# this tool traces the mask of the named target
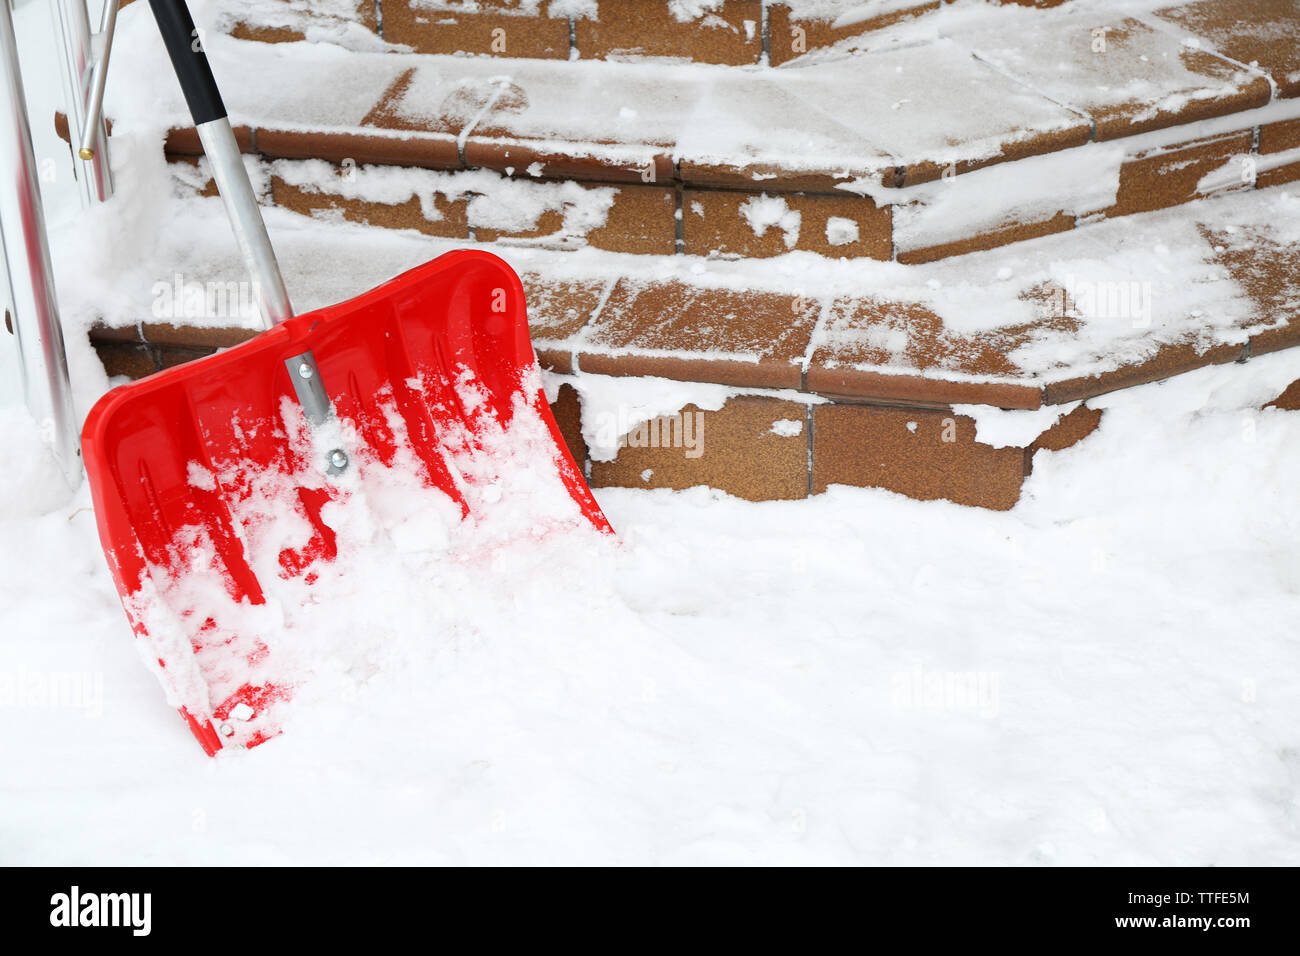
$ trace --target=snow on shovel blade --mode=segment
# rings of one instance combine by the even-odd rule
[[[303,668],[302,649],[276,646],[284,631],[276,603],[331,600],[325,584],[349,523],[368,511],[376,488],[410,485],[435,490],[436,504],[469,519],[499,499],[493,483],[506,460],[525,458],[526,468],[556,488],[533,524],[535,529],[607,524],[564,444],[543,395],[529,336],[523,288],[510,267],[491,254],[463,251],[447,254],[351,301],[291,319],[235,348],[112,390],[92,409],[83,431],[83,452],[103,548],[143,656],[209,756],[226,747],[252,747],[276,735]],[[310,425],[297,398],[288,361],[309,352],[336,417]]]

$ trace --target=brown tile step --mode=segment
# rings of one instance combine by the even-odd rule
[[[769,21],[775,38],[769,62],[778,65],[848,37],[856,37],[938,9],[941,0],[917,0],[909,6],[836,28],[837,15],[808,17],[804,7],[766,0],[720,0],[698,19],[681,3],[675,11],[666,0],[592,0],[582,5],[543,0],[360,0],[351,8],[344,1],[324,10],[277,2],[241,4],[226,17],[226,29],[233,37],[271,43],[297,42],[310,38],[343,44],[359,42],[349,34],[356,28],[379,34],[393,47],[428,54],[455,54],[514,58],[659,59],[728,65],[756,65],[764,60],[764,20]],[[846,9],[861,1],[848,0]],[[382,22],[374,13],[382,9]]]
[[[755,262],[705,264],[672,257],[588,253],[582,257],[499,241],[485,246],[516,263],[528,293],[533,340],[543,366],[557,372],[660,378],[749,389],[795,390],[836,400],[935,407],[965,404],[1029,410],[1076,401],[1217,363],[1239,361],[1300,342],[1300,256],[1286,225],[1300,216],[1300,197],[1278,188],[1229,195],[1189,206],[1100,224],[1086,234],[1049,236],[1013,247],[920,266],[826,264],[822,271],[769,270]],[[221,347],[247,332],[188,327],[178,320],[95,334],[131,357],[148,349]],[[429,257],[449,246],[444,239],[430,238]],[[347,269],[322,257],[321,270]],[[338,227],[321,224],[322,235]]]
[[[688,402],[674,415],[629,423],[613,454],[594,461],[584,437],[584,423],[601,428],[600,416],[615,413],[587,408],[573,383],[584,384],[591,376],[563,380],[551,405],[569,448],[594,487],[687,488],[703,485],[751,500],[800,499],[838,485],[882,488],[922,500],[944,499],[966,505],[1005,511],[1015,505],[1038,450],[1056,451],[1074,444],[1095,430],[1102,414],[1080,404],[1023,447],[995,447],[978,442],[976,420],[946,409],[827,403],[808,393],[739,394],[706,408]],[[109,374],[136,378],[214,353],[216,342],[226,346],[253,333],[242,330],[215,336],[145,324],[143,342],[117,330],[94,330],[92,341]]]
[[[1300,99],[1289,103],[1196,124],[1202,138],[1186,143],[1182,127],[1020,160],[936,183],[863,195],[846,192],[764,192],[693,186],[675,173],[668,157],[647,157],[643,165],[593,167],[530,151],[466,152],[485,165],[451,176],[460,167],[456,141],[449,133],[405,138],[390,134],[327,134],[261,129],[240,132],[246,148],[266,156],[276,203],[306,214],[336,214],[352,220],[458,238],[479,235],[548,243],[558,248],[593,247],[615,251],[734,258],[767,258],[791,252],[813,252],[826,257],[923,263],[1021,242],[1122,216],[1176,206],[1221,193],[1300,180]],[[490,204],[471,198],[487,188],[511,190],[536,215],[522,223],[493,224]],[[191,132],[174,130],[166,146],[171,159],[193,164],[198,145]],[[314,154],[333,161],[333,170],[298,158]],[[409,195],[393,198],[394,179],[408,181]],[[493,175],[511,180],[510,184],[495,183]],[[211,195],[210,181],[199,188]],[[423,166],[442,167],[435,175]]]
[[[515,179],[487,170],[435,171],[405,167],[333,166],[318,161],[277,161],[267,163],[268,202],[305,215],[332,218],[450,238],[525,243],[557,249],[593,248],[625,253],[671,255],[677,253],[677,196],[669,186],[634,183],[611,184]]]
[[[825,4],[813,5],[783,2],[767,2],[768,40],[768,62],[775,67],[801,58],[809,54],[816,55],[840,46],[851,48],[855,41],[867,40],[879,31],[938,12],[941,6],[940,0],[915,0],[909,3],[892,4],[874,11],[862,3],[844,2],[834,9]]]
[[[278,0],[255,0],[251,3],[245,2],[218,5],[222,9],[217,21],[218,28],[238,39],[268,43],[327,42],[353,49],[370,50],[382,48],[375,0],[334,0],[306,5]]]
[[[880,193],[1076,147],[1257,109],[1289,88],[1259,68],[1216,53],[1208,39],[1191,46],[1172,33],[1185,28],[1157,17],[1110,17],[1092,7],[1069,5],[1049,11],[988,7],[989,18],[956,17],[951,29],[917,43],[813,62],[796,69],[732,70],[700,66],[685,70],[652,63],[439,56],[330,50],[325,44],[303,43],[284,57],[271,45],[227,38],[209,51],[237,125],[247,127],[268,156],[525,170],[540,164],[539,175],[663,183],[668,176],[684,187],[727,188],[758,194],[862,192],[881,203]],[[150,103],[149,121],[171,117],[182,127],[186,113],[178,93],[130,74],[112,92],[106,114],[133,124],[144,121],[139,103]],[[727,34],[729,20],[719,15],[711,27],[691,26],[693,33]],[[1293,6],[1271,29],[1287,32],[1300,16]],[[499,15],[530,24],[552,20],[503,11]],[[1204,139],[1203,131],[1189,127],[1177,143]],[[919,22],[945,22],[943,9]]]
[[[1006,511],[1016,504],[1036,453],[1069,447],[1088,436],[1098,425],[1102,414],[1080,404],[1024,447],[995,447],[978,441],[976,421],[949,409],[922,409],[868,404],[808,403],[799,395],[736,395],[712,408],[687,403],[677,413],[638,424],[620,438],[616,454],[607,460],[593,460],[584,442],[575,449],[593,487],[666,488],[677,490],[703,485],[751,500],[798,499],[822,493],[834,485],[881,488],[921,500],[943,499],[970,506]],[[611,412],[590,411],[568,384],[559,391],[558,411],[572,422]]]
[[[1297,343],[1291,319],[1300,305],[1300,253],[1288,237],[1300,200],[1281,189],[1215,199],[1191,208],[1133,218],[1094,245],[1066,235],[1037,240],[1035,260],[1003,250],[927,266],[882,265],[852,294],[828,275],[814,292],[789,290],[743,263],[664,275],[665,258],[606,255],[586,264],[562,253],[529,250],[518,264],[528,295],[532,330],[541,361],[560,374],[555,409],[568,441],[596,487],[686,488],[701,484],[751,499],[800,498],[840,484],[883,488],[916,498],[998,509],[1014,507],[1035,454],[1069,447],[1096,428],[1101,412],[1075,402],[1088,396]],[[238,343],[254,333],[205,321],[160,318],[123,328],[95,328],[90,335],[109,373],[137,377]],[[580,402],[575,387],[621,378],[635,389],[644,375],[680,380],[687,394],[678,413],[648,423],[627,421],[613,448],[588,449],[583,432],[604,427],[610,407]],[[978,439],[984,414],[1032,416],[1035,423],[1019,444],[999,448]],[[341,264],[290,243],[291,261],[333,271]],[[1089,279],[1053,286],[1049,275],[1093,263]],[[1101,249],[1128,272],[1097,273]],[[582,266],[625,266],[623,274],[582,275]],[[1142,291],[1133,276],[1170,276]],[[328,247],[352,256],[356,245],[333,238]],[[764,288],[739,288],[740,278],[767,280]]]
[[[463,54],[501,58],[664,59],[718,64],[778,66],[809,55],[846,54],[897,41],[895,27],[944,32],[949,19],[940,0],[905,0],[874,9],[858,0],[807,4],[794,0],[722,0],[700,20],[671,9],[668,0],[591,0],[581,8],[551,0],[342,0],[321,7],[266,1],[234,4],[220,11],[219,26],[236,38],[272,43],[312,40],[358,49],[374,49],[380,33],[390,49],[429,54]],[[1295,9],[1289,0],[1183,0],[1143,14],[1145,22],[1181,30],[1219,57],[1250,65],[1288,97],[1300,90]],[[988,12],[986,32],[1037,51],[1036,64],[1049,69],[1058,50],[1038,45],[1042,34],[1068,51],[1080,43],[1089,53],[1123,51],[1134,18],[1105,4],[1056,11],[1066,0],[1001,0],[1002,5],[1026,8],[1024,16],[1014,20]],[[1079,24],[1075,16],[1102,18],[1086,32],[1060,28],[1058,24]],[[1156,70],[1157,80],[1167,75],[1158,61],[1149,56],[1139,71]],[[1024,76],[1050,84],[1059,78],[1031,68]],[[1206,63],[1194,48],[1187,59]],[[956,30],[971,18],[967,9]],[[1112,91],[1124,85],[1104,82]]]
[[[1194,38],[1198,45],[1241,64],[1245,64],[1267,75],[1280,97],[1288,98],[1300,96],[1300,11],[1291,0],[1195,0],[1184,3],[1172,3],[1155,14],[1162,21],[1175,26],[1187,37]]]
[[[227,29],[235,37],[266,42],[295,42],[347,20],[378,34],[395,49],[430,54],[508,58],[611,59],[657,57],[677,61],[734,65],[759,64],[763,51],[763,0],[719,0],[707,14],[692,18],[682,5],[675,12],[666,0],[591,0],[582,6],[545,0],[361,0],[370,10],[335,10],[328,13],[273,3],[238,7]],[[377,24],[374,11],[377,6],[382,15]]]

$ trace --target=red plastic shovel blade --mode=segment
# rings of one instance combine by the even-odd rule
[[[91,411],[83,432],[83,452],[103,547],[130,622],[147,659],[208,755],[228,746],[253,747],[279,732],[278,710],[293,694],[272,668],[274,633],[257,633],[206,614],[195,590],[221,588],[223,601],[252,610],[263,604],[266,574],[313,583],[316,568],[336,555],[336,536],[323,515],[338,493],[315,455],[285,361],[310,351],[337,417],[354,444],[348,451],[385,467],[415,469],[422,485],[440,489],[468,515],[471,509],[455,457],[483,453],[474,441],[487,425],[504,430],[524,407],[546,424],[548,461],[585,518],[601,531],[611,530],[567,450],[543,396],[527,327],[525,297],[519,279],[505,262],[487,253],[460,250],[443,256],[353,300],[295,318],[233,349],[112,390]],[[259,524],[270,509],[291,510],[302,531],[291,546],[272,545],[259,536]]]

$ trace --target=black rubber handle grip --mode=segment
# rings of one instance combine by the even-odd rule
[[[184,0],[149,0],[154,15],[193,119],[195,126],[226,117],[226,111],[191,15]]]

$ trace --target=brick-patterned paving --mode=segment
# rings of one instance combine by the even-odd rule
[[[396,45],[423,53],[535,58],[576,57],[587,58],[650,57],[715,64],[747,65],[765,61],[774,67],[936,12],[945,0],[915,0],[875,15],[860,16],[840,24],[839,12],[802,14],[782,0],[726,0],[700,20],[678,20],[670,11],[668,0],[594,0],[597,14],[569,20],[562,6],[541,0],[530,8],[519,0],[441,0],[357,0],[350,22]],[[231,20],[228,31],[237,38],[272,43],[301,42],[312,27],[337,29],[349,22],[340,16],[322,13],[309,6],[285,3],[283,9],[246,11]],[[1047,9],[1061,5],[1066,0],[996,0],[1006,4]],[[853,0],[846,0],[843,11],[856,12]],[[382,30],[375,11],[382,8]]]
[[[1248,344],[1249,356],[1260,355],[1300,344],[1300,317],[1295,314],[1296,303],[1300,301],[1300,250],[1293,244],[1282,243],[1256,229],[1229,229],[1208,225],[1200,228],[1213,250],[1214,261],[1226,268],[1254,304],[1259,313],[1271,319],[1272,327],[1252,336]]]
[[[1057,320],[1042,310],[1034,324],[1001,329],[996,337],[964,335],[948,330],[940,317],[924,305],[863,298],[834,300],[828,310],[824,339],[811,356],[805,382],[810,390],[831,396],[859,396],[891,401],[987,404],[1007,408],[1033,409],[1042,405],[1042,389],[1030,383],[987,380],[1019,376],[1020,371],[1006,356],[1034,332]],[[926,370],[971,376],[966,381],[923,376]],[[900,358],[909,372],[880,370],[899,363]],[[884,346],[893,339],[901,340],[901,348]]]
[[[1179,315],[1176,340],[1165,332],[1113,369],[1099,374],[1075,374],[1074,369],[1090,367],[1096,356],[1084,351],[1074,357],[1082,366],[1038,359],[1040,364],[1024,368],[1016,357],[1032,344],[1048,357],[1074,340],[1081,322],[1063,289],[1028,277],[999,292],[985,307],[1010,310],[1017,301],[1027,308],[1023,319],[976,333],[951,326],[924,301],[864,294],[847,296],[712,287],[708,284],[640,276],[556,278],[533,270],[522,273],[534,343],[545,366],[556,371],[626,376],[651,376],[753,389],[796,389],[837,400],[891,404],[982,404],[1016,410],[1072,402],[1214,364],[1232,362],[1299,344],[1300,252],[1259,225],[1219,225],[1191,222],[1201,235],[1195,252],[1233,281],[1234,308],[1244,316],[1226,328],[1217,314]],[[95,344],[165,349],[215,349],[235,345],[253,335],[248,329],[182,325],[151,321],[127,328],[95,328]],[[1150,316],[1147,328],[1158,329],[1160,316]]]
[[[831,258],[894,260],[906,264],[927,263],[1086,227],[1069,214],[1060,211],[1038,221],[1016,222],[988,229],[975,225],[967,237],[937,243],[901,233],[891,206],[879,206],[871,198],[843,193],[781,192],[769,181],[764,191],[690,187],[672,178],[660,179],[652,158],[646,163],[605,179],[541,178],[537,182],[574,182],[586,188],[603,188],[623,180],[605,225],[586,234],[583,244],[611,251],[670,255],[674,253],[729,258],[761,258],[810,251]],[[1283,144],[1296,135],[1290,123],[1275,123],[1255,149],[1253,128],[1172,146],[1160,146],[1132,156],[1121,165],[1116,202],[1093,220],[1175,207],[1204,197],[1203,182],[1208,174],[1234,169],[1214,190],[1266,188],[1300,179],[1300,158],[1292,159]],[[310,153],[338,164],[387,165],[400,156],[408,167],[456,169],[454,137],[437,137],[415,141],[340,134],[300,134],[259,129],[242,135],[268,158],[303,158]],[[331,194],[328,180],[315,184],[310,193],[278,183],[271,197],[276,203],[309,215],[313,210],[338,209],[349,220],[446,236],[468,236],[468,231],[455,225],[462,215],[422,222],[414,206],[390,210],[383,205]],[[795,228],[785,228],[779,221],[760,231],[750,220],[756,203],[781,203],[798,220]],[[526,168],[507,166],[511,178],[530,179]],[[193,153],[172,151],[170,159],[192,164]],[[549,233],[544,226],[514,237],[543,237]],[[683,244],[677,243],[677,210],[680,203]],[[961,176],[949,188],[960,191],[969,187]],[[560,235],[560,220],[552,218],[550,232]],[[969,186],[974,202],[982,187],[972,182]],[[411,154],[427,145],[430,151],[417,158]],[[210,196],[213,188],[209,182],[201,188]],[[587,172],[574,163],[573,173]],[[498,237],[488,229],[482,238]]]

